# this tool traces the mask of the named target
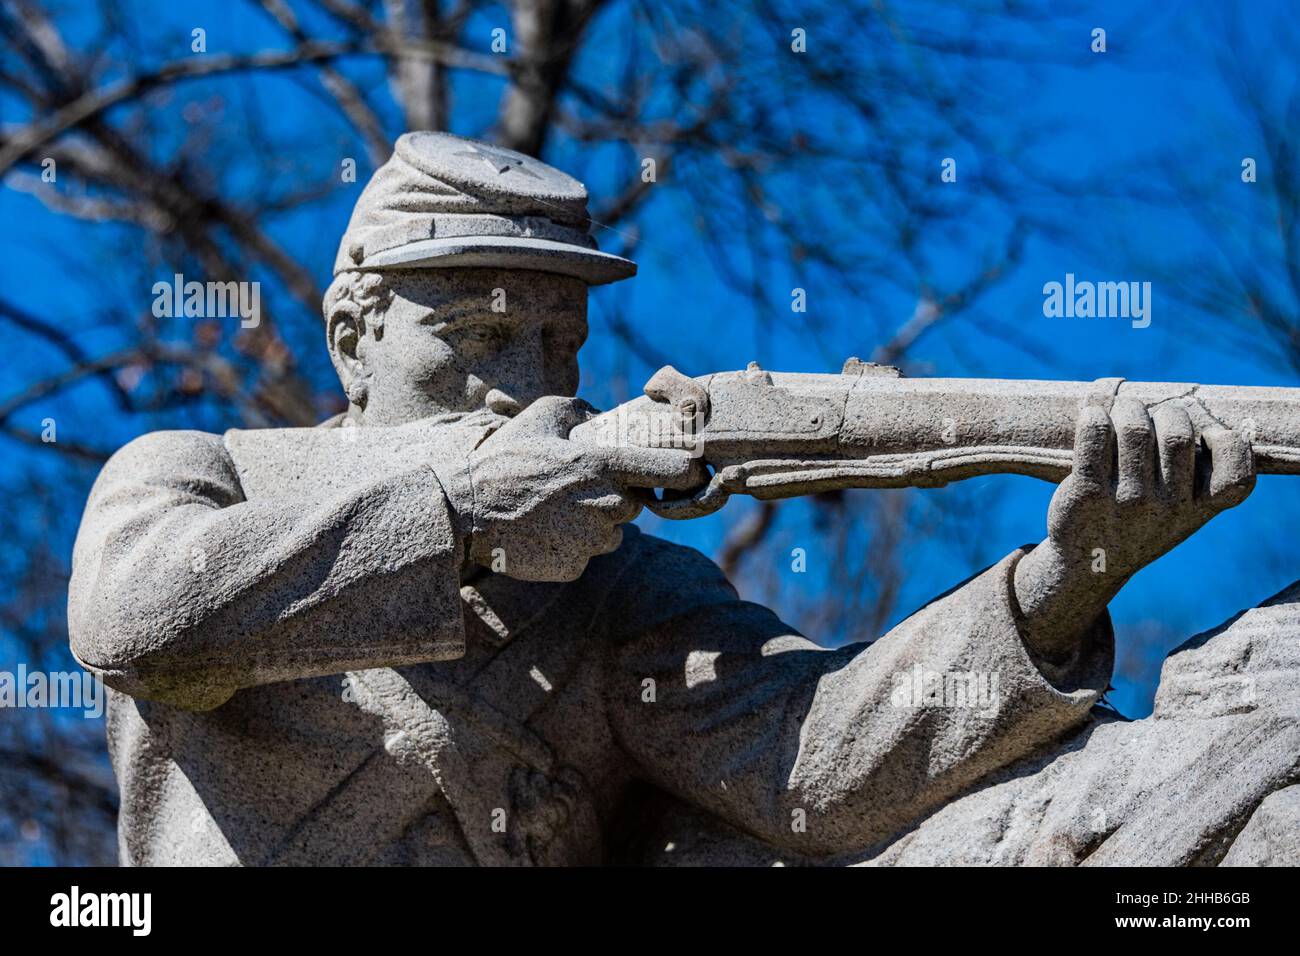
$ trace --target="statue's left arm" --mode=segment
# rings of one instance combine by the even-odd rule
[[[715,566],[697,554],[663,545],[635,564],[617,589],[609,705],[614,732],[643,774],[661,786],[772,842],[812,855],[860,850],[896,836],[979,778],[1018,759],[1083,720],[1110,678],[1114,642],[1106,605],[1131,575],[1249,493],[1255,478],[1249,443],[1232,431],[1207,432],[1200,454],[1185,408],[1169,402],[1150,415],[1140,403],[1121,400],[1110,413],[1091,405],[1081,410],[1073,471],[1053,496],[1045,541],[1014,553],[908,618],[877,642],[830,652],[818,650],[761,607],[740,601]]]
[[[608,609],[615,633],[607,687],[610,718],[615,734],[641,774],[657,785],[771,842],[811,856],[858,849],[892,838],[979,778],[1017,759],[1083,719],[1111,676],[1112,635],[1105,611],[1091,623],[1071,660],[1053,667],[1036,663],[1024,642],[1012,581],[1023,552],[1017,552],[911,616],[875,643],[830,651],[817,648],[761,606],[739,600],[716,566],[694,552],[652,541],[617,591],[627,602]]]

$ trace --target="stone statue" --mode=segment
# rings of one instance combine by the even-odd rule
[[[618,863],[859,863],[1296,862],[1298,590],[1294,589],[1171,657],[1152,719],[1118,723],[1093,710],[1111,675],[1113,640],[1106,605],[1130,576],[1251,492],[1258,461],[1242,429],[1198,426],[1196,408],[1174,395],[1149,407],[1116,387],[1103,402],[1072,400],[1078,426],[1040,545],[1019,549],[930,603],[875,642],[824,651],[736,592],[708,559],[628,526],[644,504],[668,510],[712,485],[698,448],[601,441],[594,410],[575,398],[588,286],[633,276],[634,263],[594,248],[582,184],[532,158],[444,134],[407,133],[364,190],[342,242],[324,305],[326,341],[350,408],[316,429],[152,433],[128,444],[106,465],[91,494],[76,546],[68,612],[73,653],[109,685],[109,744],[122,795],[120,842],[123,863],[537,865]],[[664,373],[658,394],[673,414],[690,411],[687,381]],[[952,675],[971,678],[952,700]]]

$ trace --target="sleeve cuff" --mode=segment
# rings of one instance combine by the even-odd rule
[[[1026,668],[1032,668],[1050,688],[1070,700],[1087,699],[1090,707],[1108,686],[1114,665],[1114,631],[1109,613],[1104,609],[1088,626],[1067,660],[1051,661],[1033,653],[1024,637],[1024,616],[1016,596],[1015,573],[1020,560],[1033,549],[1028,545],[1011,553],[999,566],[1002,572],[1002,583]]]

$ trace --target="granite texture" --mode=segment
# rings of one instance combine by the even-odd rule
[[[634,276],[637,266],[630,260],[598,250],[588,232],[587,193],[583,184],[559,170],[518,152],[438,132],[414,131],[398,138],[391,158],[377,170],[363,192],[339,248],[333,271],[496,266],[572,275],[594,285]]]
[[[807,856],[763,842],[677,801],[661,808],[645,838],[645,862],[654,865],[814,865],[830,863],[877,866],[1096,865],[1300,865],[1300,690],[1294,677],[1300,669],[1300,586],[1295,584],[1280,595],[1187,642],[1165,661],[1154,713],[1141,721],[1123,721],[1099,707],[1059,738],[1039,744],[1030,755],[997,770],[910,827],[856,854]]]
[[[109,745],[122,796],[119,836],[124,863],[534,865],[617,863],[923,863],[1293,862],[1297,739],[1295,598],[1290,592],[1171,657],[1152,719],[1131,724],[1100,719],[1093,710],[1111,675],[1113,642],[1106,605],[1132,575],[1250,493],[1260,461],[1246,427],[1201,415],[1217,398],[1163,386],[1071,389],[1048,383],[935,385],[972,435],[1002,425],[1049,450],[1039,465],[1058,480],[1041,544],[1019,549],[938,597],[874,642],[823,651],[764,608],[742,600],[709,559],[628,526],[642,506],[688,502],[714,481],[705,469],[815,437],[893,454],[934,445],[937,422],[922,412],[926,385],[907,384],[915,403],[860,404],[862,379],[895,380],[859,365],[838,417],[758,368],[702,388],[666,369],[647,388],[658,413],[706,421],[714,448],[617,440],[576,393],[588,286],[632,271],[600,257],[586,231],[584,188],[534,160],[438,134],[409,134],[362,193],[323,305],[326,343],[350,407],[318,428],[150,433],[118,451],[92,489],[75,548],[68,609],[72,652],[110,685]],[[469,259],[455,252],[476,235],[493,239]],[[768,494],[815,490],[812,484],[763,486]],[[803,432],[782,431],[790,415],[804,416]]]

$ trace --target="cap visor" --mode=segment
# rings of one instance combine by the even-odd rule
[[[356,269],[477,267],[513,268],[562,274],[581,278],[590,285],[600,285],[631,277],[638,271],[635,262],[612,254],[553,240],[506,236],[434,237],[368,256]]]

